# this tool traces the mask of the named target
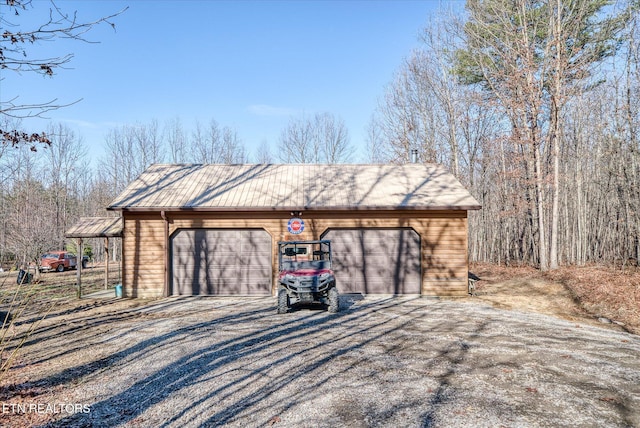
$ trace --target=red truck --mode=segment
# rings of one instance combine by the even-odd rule
[[[75,254],[65,251],[53,251],[43,255],[41,258],[40,272],[51,271],[63,272],[64,270],[77,268],[77,258]],[[82,262],[82,268],[86,267],[87,256],[84,256]]]

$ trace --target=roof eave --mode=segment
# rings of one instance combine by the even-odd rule
[[[68,238],[109,238],[122,237],[122,233],[120,232],[116,232],[118,233],[103,233],[97,234],[77,233],[65,234],[65,237]]]
[[[365,207],[343,206],[313,207],[306,206],[258,207],[142,207],[138,206],[134,207],[123,207],[113,206],[106,208],[111,211],[128,212],[231,212],[265,212],[288,211],[312,211],[316,212],[331,211],[444,211],[478,210],[482,208],[480,205],[440,205],[438,206],[378,206],[374,207],[370,206]]]

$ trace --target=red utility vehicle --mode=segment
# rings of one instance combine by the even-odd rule
[[[292,305],[297,304],[319,303],[326,305],[329,312],[339,312],[339,295],[334,274],[331,268],[332,263],[331,244],[330,240],[319,240],[317,241],[287,241],[278,243],[279,261],[278,313],[286,313]]]

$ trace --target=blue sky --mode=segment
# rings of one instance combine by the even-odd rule
[[[51,121],[65,123],[78,134],[97,156],[101,154],[104,137],[109,129],[126,124],[145,123],[155,119],[162,125],[178,116],[189,132],[197,119],[204,125],[214,118],[220,125],[233,127],[251,154],[265,140],[276,151],[281,130],[285,128],[290,118],[327,111],[345,120],[354,146],[364,147],[365,128],[380,98],[404,58],[420,45],[419,34],[440,6],[436,1],[208,1],[57,1],[66,12],[78,11],[79,20],[90,21],[130,7],[115,19],[116,31],[107,26],[97,27],[86,36],[99,44],[60,41],[40,44],[33,49],[44,49],[51,57],[73,52],[74,57],[67,70],[61,70],[52,78],[3,71],[0,92],[3,101],[18,95],[21,103],[42,102],[57,98],[61,104],[83,98],[78,104],[47,114]],[[48,11],[48,1],[34,0],[35,10],[28,12],[29,16]],[[46,120],[27,123],[44,129]],[[362,148],[355,160],[361,160],[365,157]]]

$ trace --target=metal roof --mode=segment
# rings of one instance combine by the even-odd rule
[[[66,231],[65,236],[69,238],[82,238],[105,237],[122,237],[122,221],[120,217],[83,217],[70,228]]]
[[[480,208],[479,204],[451,173],[441,166],[428,164],[383,165],[341,164],[322,165],[315,164],[156,164],[151,166],[127,187],[110,205],[107,209],[120,211],[201,210],[213,211],[228,210],[350,210],[421,209],[471,210]]]

